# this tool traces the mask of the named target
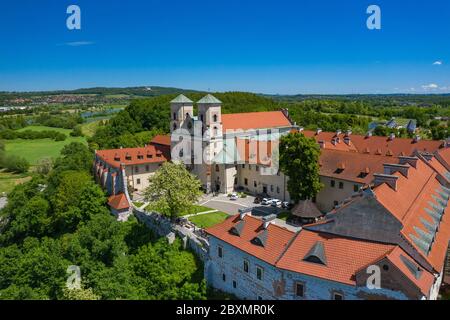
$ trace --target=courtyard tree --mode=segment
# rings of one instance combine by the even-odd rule
[[[201,183],[196,177],[189,173],[183,163],[177,164],[168,162],[163,164],[161,168],[156,172],[154,176],[149,179],[150,183],[149,187],[145,191],[145,196],[148,201],[151,201],[151,207],[161,213],[174,219],[182,213],[190,210],[194,204],[203,193],[200,191]]]
[[[317,143],[312,139],[307,138],[301,133],[292,133],[281,138],[280,143],[280,156],[279,160],[281,172],[290,177],[286,185],[291,198],[296,204],[301,200],[313,199],[322,188],[319,176],[319,163],[320,149]]]

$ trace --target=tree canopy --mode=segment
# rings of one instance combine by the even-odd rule
[[[287,188],[292,200],[297,203],[301,200],[311,199],[316,196],[322,187],[319,176],[319,162],[320,150],[318,145],[314,139],[307,138],[301,133],[292,133],[282,137],[280,141],[279,163],[281,171],[289,177],[287,184]]]
[[[169,162],[165,162],[162,166],[149,181],[150,182],[149,186],[145,191],[146,198],[151,201],[151,207],[155,210],[174,219],[182,213],[188,211],[199,198],[202,194],[201,189],[201,182],[186,169],[184,164],[181,163],[177,164]]]
[[[118,222],[106,207],[106,196],[102,189],[94,182],[90,173],[93,156],[86,146],[79,144],[71,144],[64,148],[49,173],[41,173],[28,182],[18,186],[9,194],[7,206],[0,212],[0,299],[63,299],[68,300],[93,299],[204,299],[207,293],[203,275],[203,266],[193,253],[184,249],[180,239],[169,245],[165,238],[159,239],[155,238],[148,229],[133,217],[127,222]],[[65,284],[69,276],[67,272],[68,266],[79,266],[81,273],[81,289],[68,289]]]

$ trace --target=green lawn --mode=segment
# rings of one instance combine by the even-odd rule
[[[1,172],[0,170],[0,196],[3,192],[8,193],[17,185],[25,182],[31,179],[30,175],[24,174],[17,174],[6,172],[2,170]]]
[[[195,214],[203,212],[210,211],[214,210],[214,209],[207,207],[199,205],[194,205],[190,210],[183,213],[182,216]]]
[[[189,220],[197,226],[201,228],[208,228],[222,222],[228,218],[230,216],[225,213],[221,212],[216,212],[214,213],[205,214],[194,216],[189,218]]]
[[[23,129],[20,129],[21,131],[29,129],[30,130],[53,130],[67,134],[67,139],[64,141],[55,141],[51,139],[23,140],[25,139],[5,140],[5,148],[6,154],[21,156],[27,159],[31,165],[37,165],[42,158],[55,158],[59,156],[61,150],[64,146],[73,142],[77,142],[86,143],[86,139],[83,137],[72,137],[68,134],[72,131],[68,129],[54,128],[40,126],[30,126]]]
[[[101,120],[97,120],[92,122],[86,123],[82,125],[82,131],[85,136],[92,137],[94,134]]]

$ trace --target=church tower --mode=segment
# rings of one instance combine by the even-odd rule
[[[223,181],[224,166],[220,159],[220,155],[223,149],[223,132],[221,108],[222,102],[210,94],[209,94],[197,102],[198,110],[198,121],[201,121],[203,129],[204,140],[203,141],[203,149],[206,155],[204,159],[207,163],[203,167],[206,171],[199,175],[203,176],[206,183],[206,187],[207,191],[218,191],[222,189]]]
[[[189,123],[193,117],[193,102],[185,96],[181,94],[173,100],[171,102],[171,133],[176,130],[181,128],[188,129]]]

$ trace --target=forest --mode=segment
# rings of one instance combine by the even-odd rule
[[[348,99],[319,99],[310,97],[304,100],[288,100],[241,92],[228,92],[224,93],[213,93],[222,103],[222,113],[250,112],[279,110],[283,108],[288,108],[291,119],[298,125],[308,129],[315,129],[320,128],[325,131],[345,130],[350,129],[355,133],[364,134],[368,131],[369,123],[376,120],[388,120],[394,117],[398,118],[415,119],[426,137],[437,139],[442,139],[448,137],[448,122],[434,120],[435,117],[450,117],[450,108],[447,103],[450,99],[437,100],[426,104],[410,103],[402,105],[398,104],[394,105],[387,101],[381,106],[379,100]],[[170,118],[170,102],[177,94],[173,94],[133,100],[126,109],[116,115],[105,125],[99,127],[96,133],[89,141],[93,148],[112,148],[140,146],[148,142],[135,137],[139,134],[150,137],[158,133],[168,133]],[[186,95],[193,101],[198,101],[205,93],[193,93]],[[393,130],[377,130],[374,134],[387,135]],[[395,133],[404,137],[412,137],[405,130]],[[438,105],[438,101],[445,103]]]
[[[157,239],[141,224],[134,217],[125,223],[119,222],[111,215],[106,205],[106,197],[103,191],[92,179],[91,170],[93,154],[86,146],[80,143],[72,143],[65,146],[49,172],[43,170],[30,181],[16,187],[8,196],[8,204],[0,213],[0,299],[205,299],[207,294],[205,283],[203,279],[203,265],[192,252],[183,249],[179,240],[170,246],[165,239]],[[81,288],[73,290],[66,289],[66,282],[69,275],[67,271],[70,266],[79,266],[81,273]]]

